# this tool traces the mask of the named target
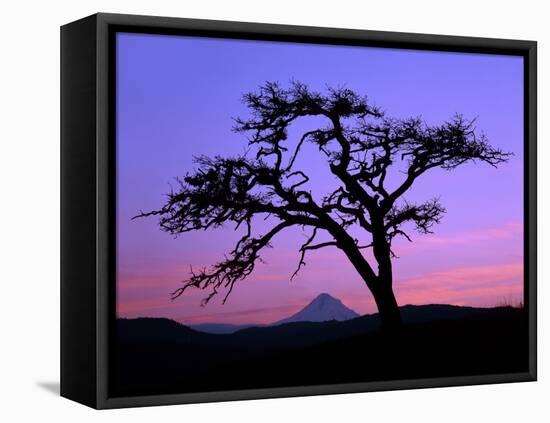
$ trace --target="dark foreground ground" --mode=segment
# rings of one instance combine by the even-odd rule
[[[378,315],[370,315],[343,322],[305,323],[294,323],[277,326],[249,328],[230,334],[218,335],[199,332],[167,319],[120,319],[116,322],[110,387],[112,396],[125,396],[298,386],[422,378],[524,372],[528,371],[528,349],[527,316],[525,310],[506,307],[489,309],[480,309],[439,305],[401,307],[401,313],[406,324],[403,333],[398,336],[388,336],[381,332]]]

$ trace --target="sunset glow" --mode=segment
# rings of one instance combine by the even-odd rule
[[[232,133],[233,118],[249,113],[240,101],[242,95],[270,79],[286,83],[297,79],[317,90],[344,85],[366,95],[390,116],[401,117],[420,116],[431,124],[443,122],[457,112],[474,119],[493,145],[514,153],[512,159],[498,168],[471,163],[452,171],[436,170],[423,176],[406,197],[409,201],[423,201],[438,196],[447,211],[440,225],[435,225],[433,234],[413,234],[412,242],[402,239],[395,243],[394,289],[399,304],[447,304],[484,307],[523,302],[523,63],[521,57],[284,43],[133,34],[117,34],[117,313],[118,317],[163,316],[185,323],[269,323],[296,313],[321,292],[327,292],[360,314],[377,312],[373,297],[344,255],[334,247],[312,252],[306,257],[307,265],[293,281],[289,280],[299,261],[298,249],[309,232],[291,228],[273,240],[273,248],[266,250],[252,275],[238,284],[224,305],[222,293],[204,308],[199,305],[206,292],[190,289],[174,302],[169,295],[188,277],[190,268],[202,268],[221,260],[242,233],[229,226],[222,229],[189,233],[176,238],[160,231],[156,218],[131,219],[141,211],[160,208],[173,180],[193,170],[193,155],[237,155],[247,147],[244,135]],[[335,182],[312,148],[307,163],[313,193],[323,193],[323,188]],[[308,128],[309,121],[295,124],[291,137]]]

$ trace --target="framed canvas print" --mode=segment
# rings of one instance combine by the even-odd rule
[[[105,408],[536,380],[536,42],[104,14],[98,14],[61,27],[62,159],[61,394],[95,408]]]

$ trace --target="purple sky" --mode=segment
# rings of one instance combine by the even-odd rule
[[[395,289],[399,304],[447,303],[490,307],[504,302],[519,303],[523,294],[523,187],[523,58],[507,56],[233,40],[157,35],[117,34],[117,313],[121,317],[162,316],[185,322],[268,322],[284,318],[301,308],[320,292],[328,292],[361,314],[376,312],[372,296],[345,257],[337,249],[323,249],[309,255],[305,269],[290,283],[290,277],[298,262],[297,250],[306,237],[299,229],[290,229],[278,236],[262,256],[268,264],[260,264],[248,279],[238,284],[224,306],[217,297],[206,308],[199,305],[206,292],[190,290],[173,303],[168,296],[188,276],[189,268],[207,266],[223,258],[239,235],[232,228],[186,234],[176,239],[159,230],[156,218],[130,220],[139,212],[160,208],[174,178],[193,170],[192,155],[240,155],[247,145],[244,135],[231,133],[234,117],[249,115],[240,100],[243,93],[253,90],[269,79],[287,85],[291,78],[305,83],[315,90],[324,91],[326,86],[345,86],[365,95],[391,117],[403,118],[421,115],[428,124],[440,124],[458,111],[468,118],[478,117],[477,125],[488,137],[491,144],[515,153],[510,162],[496,169],[480,164],[468,164],[450,172],[436,170],[422,177],[406,197],[410,201],[424,201],[438,195],[447,212],[433,235],[412,234],[414,242],[398,241],[394,247],[400,259],[394,261]],[[335,184],[315,149],[305,150],[299,165],[307,170],[312,180],[310,188],[317,196],[325,192],[323,188]],[[295,124],[290,134],[296,136],[316,123],[312,121]]]

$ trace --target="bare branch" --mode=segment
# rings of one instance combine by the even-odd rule
[[[438,199],[433,199],[420,205],[412,204],[405,201],[403,205],[399,207],[394,206],[386,215],[385,229],[387,232],[387,237],[389,241],[396,236],[401,235],[411,242],[411,238],[400,228],[405,222],[411,222],[415,225],[415,229],[420,233],[424,234],[431,233],[431,229],[434,224],[439,224],[445,211],[444,207],[440,204]]]
[[[300,255],[300,259],[297,268],[291,277],[291,281],[298,274],[302,267],[306,265],[305,259],[305,255],[308,250],[315,250],[331,246],[338,246],[338,243],[334,241],[330,241],[317,244],[311,244],[314,240],[317,234],[317,228],[314,228],[311,235],[303,245],[299,248]]]
[[[175,299],[182,295],[188,287],[193,287],[203,289],[209,287],[213,290],[201,303],[205,306],[221,287],[229,288],[223,300],[224,304],[231,292],[235,282],[245,279],[255,268],[256,263],[259,258],[259,253],[264,247],[268,246],[272,238],[278,233],[293,224],[284,222],[277,225],[266,234],[258,238],[253,238],[246,235],[241,239],[235,248],[231,253],[231,257],[213,265],[211,270],[203,269],[199,273],[192,272],[190,278],[184,282],[184,286],[178,289],[171,294],[171,298]]]
[[[243,101],[250,111],[249,119],[236,118],[234,130],[249,134],[247,153],[238,157],[195,157],[196,170],[179,181],[177,189],[170,192],[161,209],[141,213],[133,218],[157,216],[162,230],[176,236],[192,231],[214,229],[230,224],[236,230],[245,229],[227,258],[209,268],[194,273],[171,296],[178,299],[188,287],[210,290],[204,305],[220,290],[226,290],[225,300],[237,282],[247,277],[261,260],[260,251],[270,245],[271,238],[284,229],[295,226],[312,228],[312,233],[300,248],[298,266],[291,279],[304,267],[306,252],[334,246],[342,250],[371,289],[382,283],[392,283],[391,259],[397,256],[391,249],[392,240],[398,235],[412,241],[403,228],[409,222],[420,233],[430,233],[434,224],[439,223],[445,210],[436,199],[417,205],[398,200],[411,188],[422,174],[433,168],[451,169],[475,160],[495,167],[508,160],[512,154],[491,146],[484,134],[476,134],[475,121],[469,121],[458,115],[439,126],[428,126],[421,118],[401,119],[388,118],[365,98],[346,88],[331,88],[324,94],[313,91],[300,82],[292,82],[287,90],[275,82],[267,82],[255,92],[244,94]],[[306,143],[317,147],[339,186],[324,195],[321,204],[317,204],[312,195],[305,187],[313,176],[301,169],[293,170]],[[297,140],[294,148],[288,147],[289,127],[303,117],[314,117],[324,121],[323,127],[305,132]],[[405,168],[405,176],[392,192],[385,184],[392,170]],[[272,228],[262,236],[254,236],[256,219],[274,221]],[[360,250],[371,247],[379,269],[377,275]],[[349,235],[349,228],[354,225],[363,229],[361,243]],[[319,229],[325,231],[331,239],[314,243]]]

